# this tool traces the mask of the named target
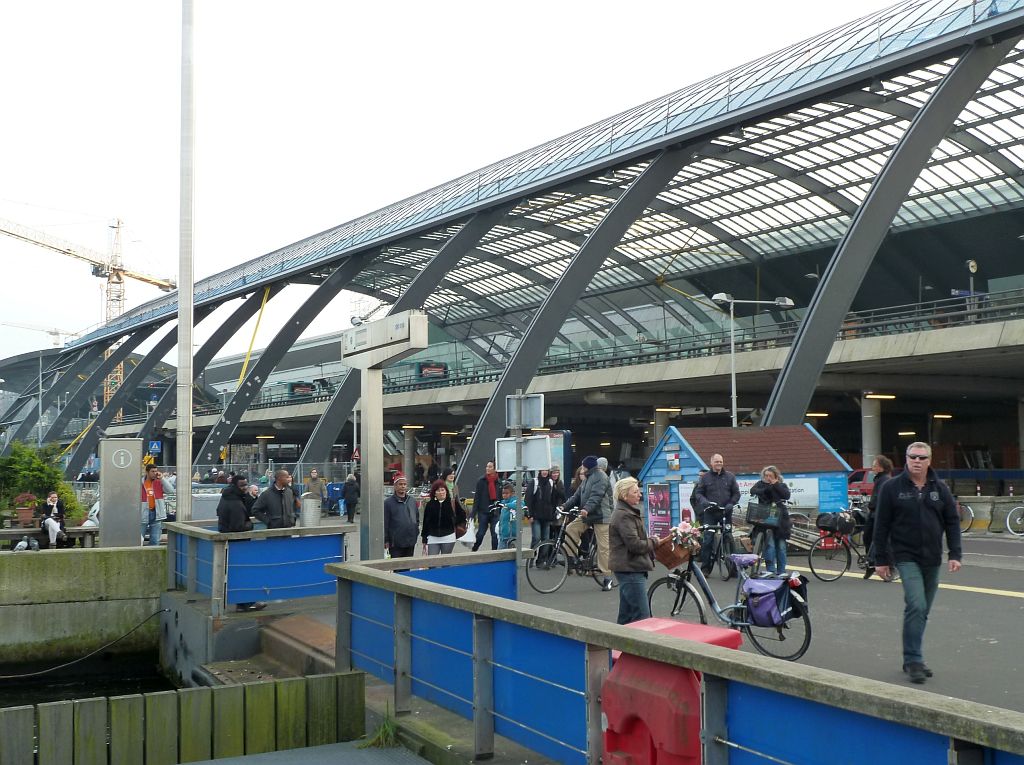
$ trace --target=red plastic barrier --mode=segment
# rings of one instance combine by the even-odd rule
[[[604,719],[604,764],[611,765],[697,765],[701,762],[700,724],[700,672],[621,653],[602,687],[602,711]],[[735,630],[681,622],[669,619],[652,618],[628,625],[634,628],[734,649],[739,648],[743,638]]]

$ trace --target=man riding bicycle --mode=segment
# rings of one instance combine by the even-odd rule
[[[710,527],[716,524],[724,517],[727,525],[731,526],[733,510],[740,500],[739,486],[734,475],[724,469],[724,460],[721,454],[712,454],[710,462],[710,470],[701,477],[693,494],[695,500],[694,511],[699,514],[700,520],[705,529],[701,552],[701,567],[703,572],[707,574],[711,573],[714,530]]]

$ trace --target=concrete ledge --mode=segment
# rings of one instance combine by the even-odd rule
[[[65,602],[44,604],[0,606],[0,656],[4,663],[61,660],[83,656],[119,638],[159,609],[159,597],[73,603]],[[160,619],[154,618],[112,648],[117,653],[157,651]]]
[[[0,559],[0,606],[54,603],[84,603],[93,601],[159,598],[166,576],[166,549],[160,546],[126,548],[65,549],[4,555]]]

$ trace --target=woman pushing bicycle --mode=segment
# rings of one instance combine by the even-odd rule
[[[762,469],[761,478],[750,490],[751,495],[757,498],[759,505],[776,505],[780,510],[777,526],[758,525],[758,533],[772,535],[766,539],[764,547],[764,558],[767,572],[781,574],[786,572],[787,560],[786,546],[791,534],[792,526],[786,502],[790,499],[791,493],[777,467],[770,465]]]

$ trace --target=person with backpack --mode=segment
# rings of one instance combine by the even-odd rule
[[[552,501],[553,483],[550,470],[540,470],[535,478],[531,479],[526,488],[526,514],[531,524],[531,547],[535,548],[542,542],[551,539],[551,524],[555,516],[554,505]]]

